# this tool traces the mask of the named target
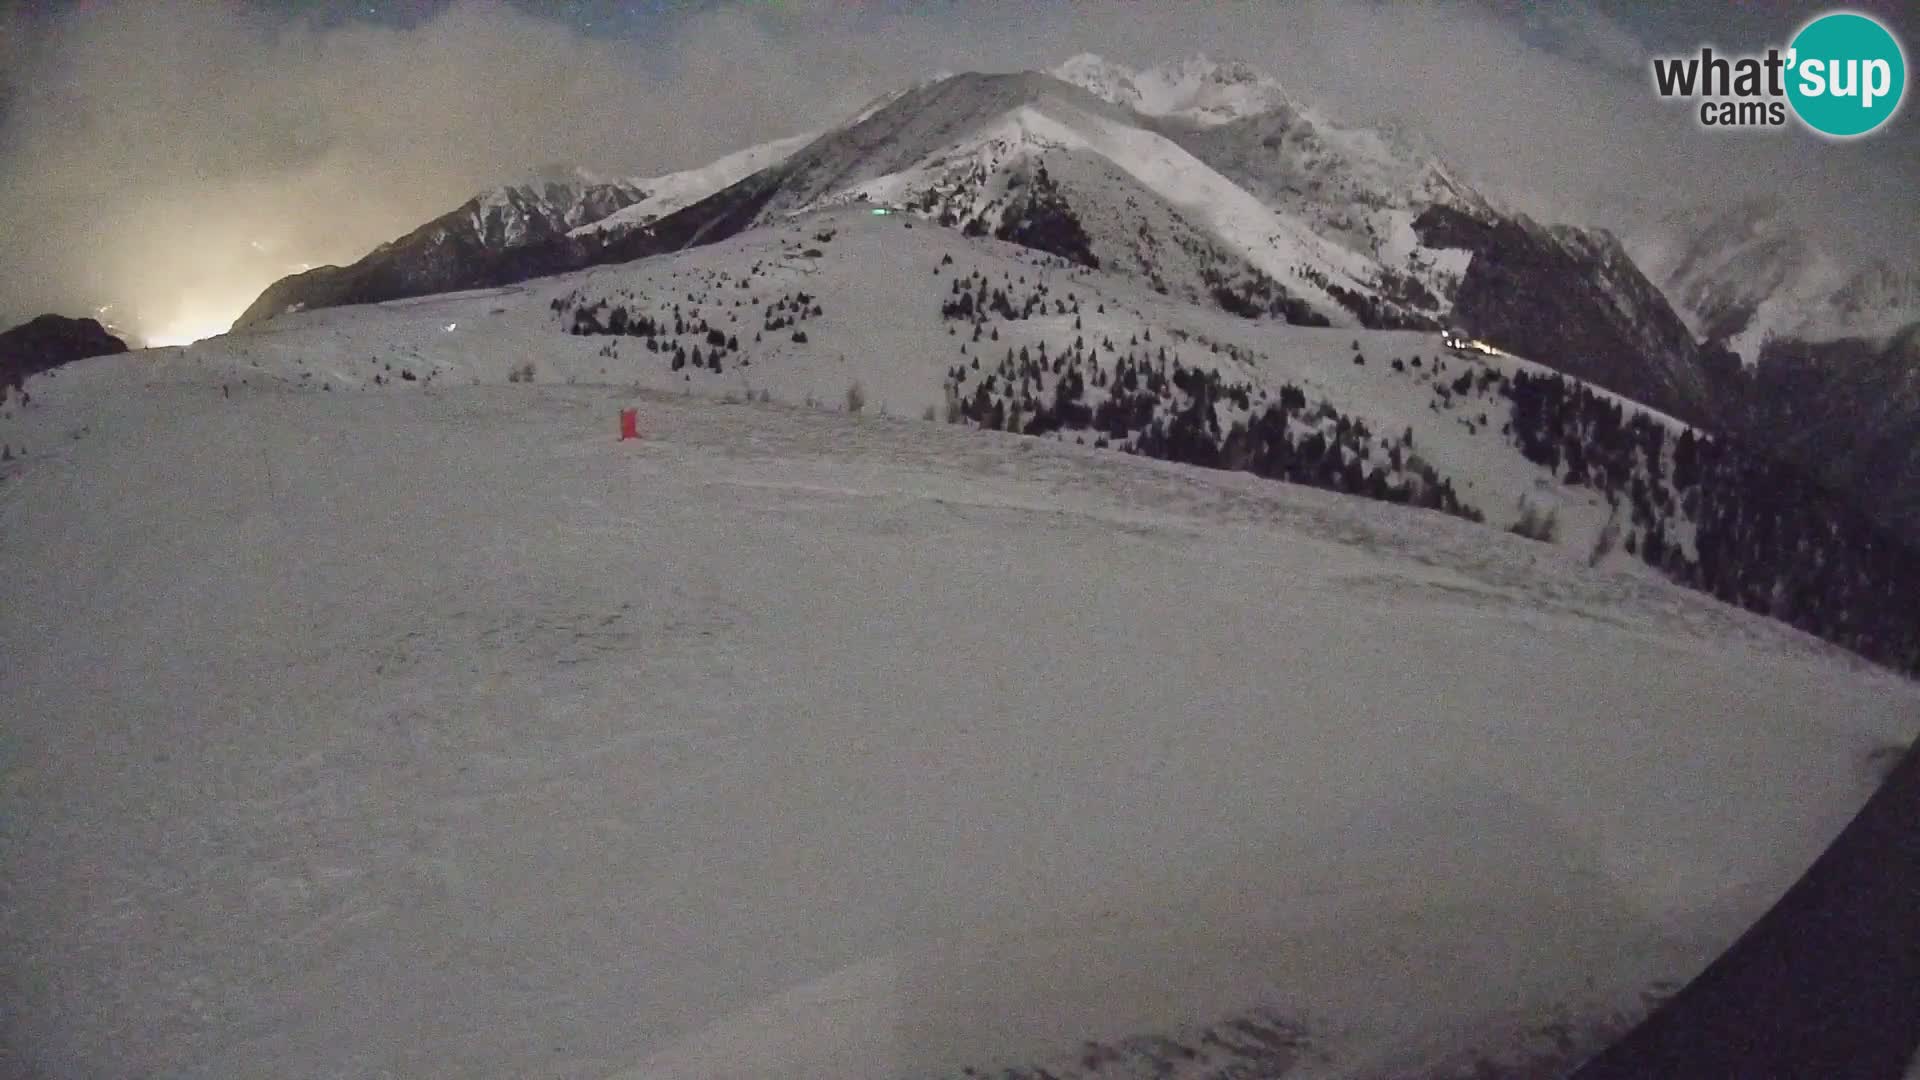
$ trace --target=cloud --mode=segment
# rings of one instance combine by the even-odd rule
[[[0,232],[0,259],[31,274],[9,273],[0,308],[18,314],[106,297],[139,308],[150,324],[194,317],[193,306],[237,310],[260,288],[298,263],[350,260],[401,231],[450,208],[481,187],[556,161],[623,170],[666,160],[690,146],[663,107],[671,92],[635,69],[620,43],[586,40],[558,23],[525,15],[503,4],[464,3],[410,30],[351,25],[331,30],[269,18],[237,3],[138,1],[82,7],[59,19],[30,19],[12,11],[0,39],[20,43],[5,67],[13,101],[5,127],[0,199],[14,225]]]
[[[1910,109],[1899,137],[1829,145],[1798,132],[1717,136],[1697,130],[1684,108],[1654,99],[1636,54],[1648,33],[1583,6],[1527,17],[1500,5],[1309,1],[1295,4],[1172,5],[1049,0],[1013,5],[788,0],[782,4],[722,2],[678,9],[633,39],[597,40],[497,1],[456,2],[414,27],[318,26],[229,0],[127,0],[86,4],[53,18],[24,3],[0,4],[0,204],[12,222],[0,232],[0,320],[109,302],[137,309],[148,326],[231,317],[267,283],[301,263],[346,262],[486,187],[552,162],[641,175],[692,166],[744,145],[829,124],[883,92],[938,71],[1046,68],[1081,50],[1139,66],[1199,51],[1242,57],[1275,73],[1292,92],[1359,121],[1390,121],[1427,134],[1442,154],[1533,213],[1627,228],[1680,205],[1772,190],[1829,234],[1864,247],[1911,234],[1917,210],[1903,194],[1919,164]]]

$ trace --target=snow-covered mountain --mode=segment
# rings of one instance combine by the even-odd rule
[[[883,97],[817,138],[755,148],[660,187],[667,192],[561,237],[474,256],[466,273],[394,273],[394,255],[380,253],[345,271],[327,270],[276,285],[242,320],[251,323],[287,310],[501,284],[541,274],[669,252],[828,207],[857,203],[890,208],[974,235],[1010,240],[1147,286],[1163,295],[1222,308],[1246,317],[1334,327],[1435,328],[1448,321],[1513,352],[1561,356],[1574,374],[1676,413],[1697,414],[1700,393],[1692,341],[1685,328],[1609,237],[1563,226],[1549,228],[1502,210],[1403,134],[1348,127],[1288,98],[1277,82],[1241,64],[1196,58],[1141,73],[1084,55],[1051,73],[962,74],[930,80]],[[700,191],[764,162],[766,166],[701,199]]]
[[[1434,328],[1445,325],[1694,423],[1714,423],[1852,492],[1910,535],[1920,535],[1920,500],[1907,496],[1920,456],[1887,449],[1911,444],[1920,414],[1904,411],[1903,361],[1872,338],[1847,338],[1842,354],[1867,356],[1841,379],[1798,360],[1758,382],[1729,373],[1719,346],[1703,350],[1699,341],[1727,338],[1754,361],[1761,343],[1810,334],[1827,357],[1828,334],[1889,334],[1913,314],[1911,279],[1887,268],[1840,272],[1831,258],[1767,207],[1749,207],[1636,235],[1631,250],[1606,231],[1535,222],[1478,191],[1410,133],[1349,126],[1242,65],[1194,59],[1142,73],[1084,55],[1049,73],[943,75],[886,94],[822,133],[752,147],[700,169],[598,189],[602,202],[526,184],[490,194],[345,268],[324,268],[277,283],[246,314],[243,326],[288,311],[484,287],[681,251],[841,206],[884,209],[979,240],[1007,240],[1161,295],[1256,321],[1351,329]],[[1784,416],[1809,417],[1792,439],[1777,428]],[[1835,458],[1823,445],[1867,447]]]
[[[1858,498],[1909,538],[1920,538],[1920,358],[1913,343],[1920,338],[1920,272],[1877,260],[1845,259],[1798,222],[1777,198],[1757,198],[1654,220],[1636,234],[1632,247],[1637,259],[1662,286],[1692,330],[1724,359],[1709,370],[1708,413],[1717,425],[1778,452]]]
[[[825,131],[749,148],[698,170],[628,183],[607,198],[629,201],[617,211],[520,187],[486,197],[345,269],[327,268],[278,283],[247,313],[243,325],[284,311],[488,286],[682,250],[838,206],[888,209],[977,238],[1008,240],[1176,299],[1259,320],[1341,328],[1434,328],[1447,323],[1516,355],[1549,357],[1558,370],[1695,422],[1715,421],[1765,442],[1774,438],[1758,418],[1778,415],[1719,370],[1719,348],[1703,352],[1699,340],[1727,340],[1753,360],[1762,341],[1891,334],[1915,313],[1911,277],[1885,267],[1846,273],[1769,207],[1743,207],[1693,223],[1670,222],[1663,244],[1638,236],[1631,251],[1609,232],[1535,222],[1478,191],[1410,133],[1348,126],[1242,64],[1196,58],[1141,72],[1083,54],[1049,73],[963,74],[929,79],[887,94]],[[1902,413],[1867,438],[1878,445],[1897,442],[1916,426]],[[1828,476],[1828,461],[1801,454],[1799,464]]]
[[[1302,309],[1339,324],[1359,324],[1336,290],[1370,296],[1372,267],[1364,258],[1316,234],[1307,222],[1278,214],[1129,112],[1043,74],[958,75],[907,94],[858,123],[829,133],[754,181],[755,208],[733,224],[743,227],[816,208],[853,202],[889,204],[980,235],[989,233],[1138,279],[1191,299],[1227,288],[1257,294],[1256,308],[1297,299]]]
[[[1291,100],[1274,80],[1240,61],[1215,62],[1202,55],[1137,72],[1084,53],[1051,73],[1106,100],[1167,123],[1159,127],[1184,148],[1273,208],[1313,219],[1315,231],[1378,257],[1388,256],[1392,239],[1424,207],[1437,202],[1484,214],[1496,212],[1486,198],[1450,172],[1433,151],[1403,130],[1345,125],[1311,103]],[[1375,216],[1387,210],[1412,211],[1403,221]]]
[[[437,293],[480,285],[501,284],[584,265],[609,241],[704,198],[785,157],[813,137],[803,135],[752,146],[700,168],[654,177],[610,179],[568,166],[547,166],[519,181],[483,191],[458,208],[379,248],[348,267],[319,267],[276,282],[242,314],[235,326],[251,325],[290,311]]]
[[[1068,60],[1049,72],[1061,80],[1086,89],[1102,99],[1149,116],[1184,120],[1203,125],[1217,125],[1287,108],[1289,99],[1277,80],[1240,60],[1215,61],[1202,54],[1136,71],[1084,52]]]
[[[1722,342],[1751,365],[1767,342],[1859,339],[1878,349],[1920,315],[1920,275],[1888,265],[1844,266],[1769,202],[1677,217],[1637,232],[1628,246],[1603,231],[1534,222],[1481,193],[1409,133],[1346,125],[1242,62],[1195,57],[1138,71],[1085,53],[1045,73],[940,75],[888,93],[824,131],[749,147],[696,170],[613,183],[571,174],[494,190],[346,268],[326,267],[276,283],[241,319],[243,326],[291,310],[490,286],[707,243],[794,215],[848,203],[879,204],[957,229],[1021,243],[1145,285],[1166,296],[1217,306],[1248,317],[1336,327],[1457,327],[1514,353],[1555,356],[1566,372],[1697,421],[1749,411],[1714,384],[1697,340]]]
[[[1920,320],[1920,270],[1877,259],[1859,263],[1840,257],[1793,220],[1784,205],[1775,198],[1754,198],[1667,216],[1640,236],[1633,248],[1640,262],[1702,338],[1724,341],[1746,364],[1756,363],[1767,344],[1774,340],[1818,343],[1853,337],[1882,347],[1898,332]]]
[[[1452,174],[1439,159],[1399,133],[1385,129],[1348,127],[1328,120],[1312,108],[1291,105],[1196,130],[1169,129],[1181,145],[1269,205],[1311,220],[1316,231],[1401,270],[1419,270],[1404,265],[1412,239],[1408,226],[1424,207],[1440,203],[1484,216],[1498,212],[1483,195]]]
[[[803,134],[752,146],[725,156],[699,168],[631,181],[631,185],[644,193],[640,199],[614,211],[588,219],[573,229],[569,235],[580,237],[622,233],[648,224],[700,200],[784,159],[815,138],[818,134]]]
[[[604,217],[644,199],[650,194],[641,181],[609,179],[569,166],[549,166],[521,181],[484,190],[465,206],[472,234],[488,247],[501,249],[534,243]]]

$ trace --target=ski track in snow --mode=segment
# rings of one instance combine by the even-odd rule
[[[1192,1076],[1241,1064],[1303,1076],[1386,1073],[1522,1036],[1636,1015],[1646,988],[1696,971],[1797,874],[1867,795],[1866,754],[1912,732],[1918,691],[1798,634],[1641,575],[1590,570],[1568,554],[1444,517],[1264,481],[930,423],[587,387],[482,387],[380,394],[218,388],[184,381],[100,394],[85,430],[0,486],[0,679],[6,1025],[29,1075],[241,1076],[563,1076],[960,1075],[962,1068],[1051,1061],[1057,1074],[1148,1075],[1176,1044],[1212,1047]],[[638,403],[648,439],[615,443],[614,414]]]

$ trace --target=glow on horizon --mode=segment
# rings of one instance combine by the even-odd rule
[[[231,318],[193,316],[173,320],[154,332],[143,335],[147,348],[160,348],[185,346],[230,332],[233,322]]]

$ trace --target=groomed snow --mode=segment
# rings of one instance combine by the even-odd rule
[[[1300,1076],[1372,1075],[1632,1016],[1650,986],[1686,979],[1763,909],[1865,800],[1874,750],[1915,734],[1920,691],[1786,629],[1641,576],[1592,571],[1570,554],[1446,517],[1262,481],[913,420],[564,385],[315,390],[234,385],[175,350],[88,361],[31,385],[44,441],[0,483],[1,918],[11,1070],[49,1076],[713,1077],[958,1075],[962,1067],[1047,1061],[1072,1077],[1087,1039],[1111,1046],[1258,1013],[1301,1032]],[[632,404],[647,439],[616,443],[615,412]]]

